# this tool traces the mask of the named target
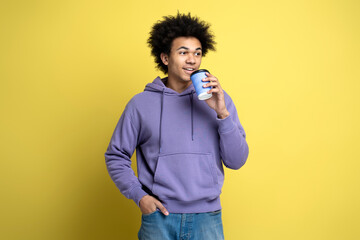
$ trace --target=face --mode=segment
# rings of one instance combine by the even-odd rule
[[[191,82],[190,77],[191,73],[199,69],[201,63],[202,55],[202,50],[200,41],[194,37],[178,37],[173,40],[169,56],[166,54],[161,54],[161,58],[164,64],[168,66],[168,77],[169,81]]]

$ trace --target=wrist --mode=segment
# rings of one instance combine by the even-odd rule
[[[230,114],[227,110],[223,112],[217,114],[217,118],[222,119],[224,119],[230,115]]]
[[[139,204],[140,207],[140,203],[145,200],[147,200],[145,199],[151,196],[149,195],[145,195],[140,199]]]

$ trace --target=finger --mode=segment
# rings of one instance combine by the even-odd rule
[[[167,216],[168,214],[169,216],[169,213],[165,207],[163,206],[161,202],[158,201],[154,204],[156,204],[157,208],[159,208],[159,209],[163,214]]]
[[[213,89],[217,89],[222,90],[222,89],[219,83],[217,82],[213,82],[215,83],[209,83],[204,85],[204,88],[211,87]]]
[[[207,91],[207,93],[216,93],[220,92],[220,89],[216,88],[212,88],[211,90]]]
[[[208,77],[201,79],[206,82],[213,81],[217,81],[217,78],[213,76],[208,76]]]
[[[203,87],[208,87],[212,86],[215,87],[219,86],[218,82],[210,82],[208,83],[203,85]]]
[[[209,77],[215,77],[213,75],[207,72],[205,72],[205,75]]]

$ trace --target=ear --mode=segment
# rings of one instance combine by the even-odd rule
[[[160,57],[164,65],[168,65],[169,61],[168,63],[168,55],[164,53],[162,53],[161,52]]]

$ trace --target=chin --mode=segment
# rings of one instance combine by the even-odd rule
[[[183,79],[183,80],[189,82],[187,81],[191,81],[191,80],[190,76],[185,76]]]

